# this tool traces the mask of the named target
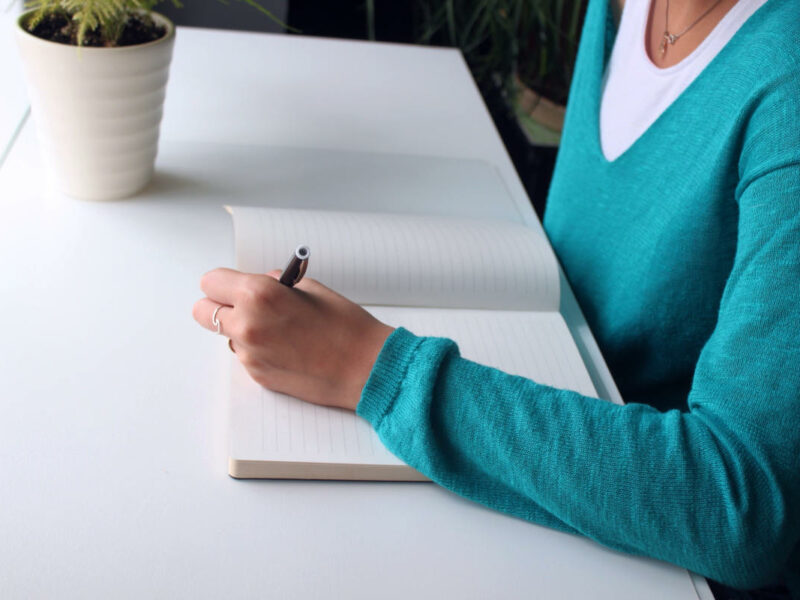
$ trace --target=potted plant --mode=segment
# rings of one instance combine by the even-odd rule
[[[152,177],[157,149],[160,123],[176,29],[170,19],[151,11],[160,0],[39,0],[25,4],[28,9],[17,21],[16,35],[27,81],[32,110],[45,160],[60,189],[70,196],[86,199],[114,199],[129,196],[142,189]],[[252,0],[242,0],[273,18],[271,14]]]
[[[512,81],[512,93],[514,109],[524,129],[532,141],[539,139],[546,141],[550,132],[557,135],[551,139],[557,143],[563,124],[565,108],[577,52],[579,35],[586,9],[586,0],[557,0],[539,3],[536,7],[530,6],[521,12],[517,25],[519,44]]]

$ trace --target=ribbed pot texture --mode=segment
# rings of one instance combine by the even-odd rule
[[[143,188],[152,177],[157,150],[160,124],[175,36],[175,27],[166,17],[152,12],[153,19],[167,27],[167,34],[159,40],[145,44],[115,48],[77,47],[48,41],[32,35],[21,26],[27,15],[20,16],[16,32],[29,90],[32,112],[47,166],[53,173],[62,192],[77,198],[99,200],[115,199],[130,196]]]

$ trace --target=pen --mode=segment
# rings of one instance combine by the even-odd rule
[[[310,254],[310,250],[308,246],[303,245],[299,245],[295,250],[287,265],[280,276],[279,282],[284,285],[291,287],[299,283],[306,271]]]

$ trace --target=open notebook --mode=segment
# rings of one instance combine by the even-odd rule
[[[430,216],[235,207],[230,210],[234,221],[237,269],[248,272],[263,272],[282,267],[291,251],[301,242],[312,248],[308,274],[360,304],[389,325],[402,326],[417,334],[449,337],[457,341],[463,357],[544,383],[594,396],[596,392],[564,320],[559,313],[559,279],[555,256],[545,238],[526,226],[512,222]],[[261,388],[233,358],[229,474],[241,478],[269,478],[421,480],[425,478],[386,450],[367,422],[347,411],[313,405]]]

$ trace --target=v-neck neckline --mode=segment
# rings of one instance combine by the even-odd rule
[[[592,142],[593,150],[605,166],[612,167],[629,160],[628,156],[635,153],[645,138],[652,136],[669,114],[675,110],[674,106],[687,102],[686,97],[692,95],[695,89],[700,86],[707,76],[708,72],[717,67],[721,55],[728,51],[734,41],[762,10],[768,4],[778,0],[767,0],[750,15],[706,66],[688,85],[622,153],[612,160],[607,159],[603,153],[600,135],[600,116],[605,72],[610,61],[617,32],[612,36],[608,35],[609,27],[613,26],[608,13],[610,1],[601,2],[602,8],[601,20],[604,24],[604,29],[596,43],[601,45],[601,51],[594,53],[595,64],[593,65],[591,94],[592,100]]]

